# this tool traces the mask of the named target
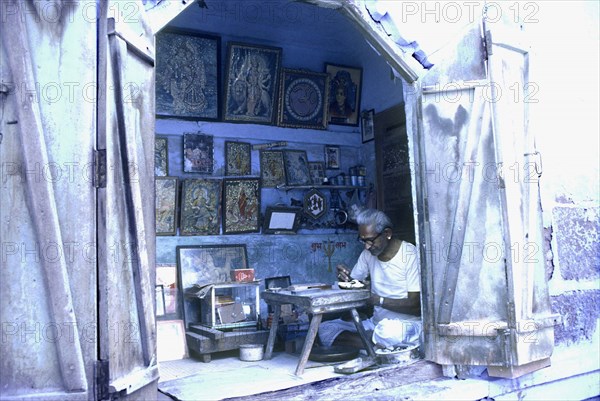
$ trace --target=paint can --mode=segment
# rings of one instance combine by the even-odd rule
[[[240,347],[240,355],[239,357],[241,361],[259,361],[263,359],[263,354],[264,352],[262,344],[241,344]]]

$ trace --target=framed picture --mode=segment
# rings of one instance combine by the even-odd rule
[[[224,179],[224,200],[223,223],[223,234],[230,234],[256,232],[260,230],[259,222],[260,206],[260,180],[252,178],[242,178],[238,179]]]
[[[199,179],[183,179],[180,224],[180,235],[219,235],[220,231],[221,180]]]
[[[323,129],[327,128],[327,115],[328,95],[327,90],[329,77],[328,79],[328,74],[290,69],[283,68],[282,73],[279,102],[278,125],[284,127]]]
[[[157,116],[189,119],[219,120],[220,99],[220,51],[221,47],[220,38],[215,36],[199,34],[192,31],[176,30],[166,30],[159,33],[156,38],[156,53],[161,56],[157,58],[156,69],[156,112]]]
[[[324,162],[311,162],[309,161],[308,163],[311,179],[313,185],[321,185],[323,184],[323,180],[325,177],[325,167]]]
[[[283,151],[275,150],[260,150],[259,154],[260,160],[260,165],[261,187],[275,187],[286,184],[285,170],[283,156]]]
[[[325,161],[326,169],[340,169],[341,161],[340,146],[325,145]]]
[[[261,46],[232,42],[228,42],[224,110],[224,121],[245,122],[269,124],[274,124],[277,106],[278,83],[282,52],[282,48]]]
[[[327,206],[326,199],[323,193],[313,188],[304,195],[303,204],[303,209],[305,214],[316,220],[322,216],[327,212]]]
[[[183,144],[183,158],[184,164],[183,171],[186,172],[212,174],[214,161],[214,151],[213,136],[193,133],[184,133]]]
[[[168,176],[168,141],[166,137],[157,136],[155,139],[155,176]]]
[[[361,126],[362,142],[365,143],[374,140],[375,136],[374,123],[374,109],[370,109],[362,112],[361,115]]]
[[[225,175],[230,176],[236,176],[251,175],[251,147],[250,143],[230,141],[225,141]]]
[[[350,67],[332,64],[326,64],[326,71],[330,78],[329,89],[328,123],[340,125],[358,126],[362,78],[362,68]]]
[[[155,285],[156,307],[155,315],[158,317],[164,316],[165,314],[165,304],[164,287],[162,284],[159,284]]]
[[[286,180],[287,185],[293,186],[310,185],[312,182],[308,164],[306,151],[302,150],[284,150],[284,160]]]
[[[263,230],[263,234],[296,234],[300,221],[300,214],[301,210],[297,208],[282,207],[274,206],[268,206],[266,210],[264,221]]]
[[[184,324],[183,320],[161,320],[157,322],[156,330],[157,344],[157,361],[160,362],[184,359],[188,357],[188,351],[186,341]]]
[[[178,178],[174,177],[155,177],[155,229],[156,235],[175,235],[177,227],[177,219],[178,191],[179,187],[178,182]]]
[[[157,264],[156,269],[156,287],[161,289],[160,294],[157,289],[157,297],[162,297],[163,309],[164,312],[162,316],[167,319],[181,318],[178,305],[179,305],[180,299],[178,294],[177,277],[177,270],[175,264]],[[157,316],[158,314],[158,305],[157,307]]]

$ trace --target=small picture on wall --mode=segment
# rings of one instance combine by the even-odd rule
[[[329,88],[329,102],[328,115],[330,124],[357,126],[359,118],[361,88],[362,72],[362,68],[342,66],[331,64],[326,64],[326,71],[329,75],[330,79]]]
[[[229,141],[225,141],[225,175],[230,176],[236,176],[251,175],[251,147],[250,143]]]
[[[307,155],[306,151],[302,150],[286,150],[284,153],[284,158],[286,179],[287,185],[294,186],[309,185],[312,183],[310,173],[308,166]]]
[[[326,169],[340,169],[341,161],[340,148],[339,146],[325,145],[325,159]]]
[[[312,184],[315,185],[321,185],[323,182],[324,177],[325,179],[325,171],[324,162],[308,162],[311,178]]]
[[[375,136],[374,123],[374,109],[370,109],[362,112],[361,115],[361,126],[362,142],[365,143],[374,140]]]
[[[262,187],[275,187],[286,184],[285,169],[284,167],[283,152],[278,150],[260,150],[260,159],[261,181]]]
[[[278,125],[284,127],[302,128],[323,129],[327,129],[327,108],[328,102],[327,89],[329,78],[327,74],[300,70],[287,69],[283,69],[282,72],[278,119]]]
[[[224,179],[224,192],[223,233],[228,234],[256,232],[260,230],[259,220],[260,210],[260,180],[251,178],[243,178],[239,179]]]
[[[156,235],[176,235],[176,212],[178,201],[178,179],[175,177],[155,177],[155,225]]]
[[[184,133],[183,148],[183,156],[184,166],[183,171],[193,173],[203,173],[212,174],[214,161],[213,156],[214,149],[213,140],[213,136],[193,133]]]
[[[195,179],[187,179],[183,180],[182,191],[182,201],[180,223],[180,235],[218,235],[220,232],[220,215],[221,189],[221,180]]]
[[[155,137],[155,176],[168,176],[168,142],[166,137]]]

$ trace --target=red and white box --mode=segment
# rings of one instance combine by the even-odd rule
[[[231,272],[231,277],[233,281],[240,282],[249,282],[254,281],[255,277],[254,273],[254,269],[233,269]]]

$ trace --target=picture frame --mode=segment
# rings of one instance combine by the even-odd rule
[[[286,181],[287,185],[292,186],[296,186],[311,185],[312,182],[307,159],[307,152],[304,150],[285,150],[283,153],[284,157],[284,161]]]
[[[327,124],[328,86],[329,76],[325,73],[282,68],[279,102],[278,125],[282,127],[320,129],[327,129]]]
[[[303,202],[303,210],[305,214],[315,220],[319,219],[321,217],[326,214],[328,209],[327,204],[326,198],[323,193],[318,190],[313,188],[304,195]]]
[[[329,86],[328,123],[331,124],[353,126],[358,126],[361,96],[362,74],[362,68],[326,63],[325,70],[329,77]]]
[[[361,113],[361,127],[362,143],[366,143],[375,139],[374,118],[375,113],[374,109],[369,109],[371,110],[366,110]]]
[[[155,286],[156,306],[155,314],[156,318],[164,316],[166,314],[165,310],[166,308],[164,290],[164,285],[160,284],[156,284]]]
[[[216,121],[220,119],[221,89],[221,38],[217,36],[204,34],[188,30],[176,29],[168,29],[158,33],[156,37],[156,54],[160,54],[156,62],[156,83],[155,87],[156,103],[156,114],[160,117]]]
[[[184,179],[182,185],[180,223],[180,235],[184,236],[195,235],[219,235],[220,231],[220,211],[222,187],[221,180],[211,179]]]
[[[161,177],[164,176],[168,176],[168,137],[158,136],[155,139],[155,176]]]
[[[225,176],[243,176],[251,174],[251,144],[249,143],[233,141],[225,141]]]
[[[259,150],[261,186],[264,188],[273,188],[287,184],[286,183],[285,169],[283,155],[283,151],[279,150]]]
[[[325,177],[325,163],[320,161],[309,161],[308,164],[312,185],[322,185]]]
[[[263,228],[262,232],[265,234],[295,234],[297,231],[300,223],[301,215],[301,209],[279,206],[267,206],[264,218]]]
[[[341,152],[339,146],[331,145],[326,145],[324,149],[325,151],[325,163],[326,169],[340,169],[341,163]]]
[[[261,190],[259,178],[239,178],[237,179],[223,179],[223,202],[224,206],[223,211],[223,234],[232,234],[258,232],[260,231],[259,219],[260,215],[260,196]]]
[[[159,320],[170,319],[177,319],[181,318],[180,299],[177,282],[177,268],[176,264],[159,264],[156,265],[156,287],[161,287],[161,295],[164,309],[164,313]],[[157,296],[159,295],[157,291]]]
[[[277,100],[282,54],[282,49],[278,47],[264,46],[235,42],[229,42],[227,48],[227,58],[223,120],[233,122],[243,122],[274,125],[277,109]]]
[[[177,210],[179,191],[179,181],[177,177],[155,177],[155,234],[159,236],[176,235],[177,227]]]
[[[208,135],[197,133],[184,133],[183,138],[183,171],[187,173],[197,173],[212,174],[214,169],[214,139],[212,135]]]
[[[157,362],[163,362],[188,358],[188,352],[185,334],[185,329],[183,320],[160,320],[156,322],[157,352]]]

